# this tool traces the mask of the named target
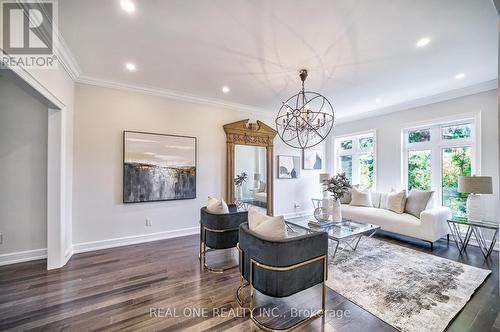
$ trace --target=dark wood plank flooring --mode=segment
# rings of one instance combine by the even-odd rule
[[[238,268],[222,274],[200,272],[198,257],[198,236],[183,237],[74,255],[64,268],[54,271],[46,271],[46,262],[42,260],[0,267],[0,330],[99,331],[148,331],[152,330],[185,331],[241,331],[258,330],[240,309],[235,299],[235,290],[239,283]],[[466,255],[460,257],[454,243],[441,240],[435,246],[432,254],[491,270],[492,274],[478,290],[469,302],[450,324],[447,331],[492,331],[499,311],[498,252],[494,253],[490,260],[486,262],[477,248],[470,247]],[[395,329],[330,289],[327,289],[327,309],[340,313],[348,311],[349,315],[342,316],[338,314],[318,319],[300,329],[304,331],[395,331]],[[296,295],[284,303],[304,304],[308,307],[320,302],[320,288],[316,287]],[[377,238],[426,252],[430,252],[425,242],[408,239],[402,243],[396,238],[381,234]],[[206,312],[197,312],[195,317],[183,316],[198,308],[205,308]],[[256,301],[263,304],[268,300],[261,296]],[[159,309],[151,314],[151,308]],[[220,312],[215,316],[213,308]],[[212,259],[220,256],[212,255]]]

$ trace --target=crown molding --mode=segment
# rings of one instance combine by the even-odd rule
[[[236,103],[215,99],[197,96],[170,90],[153,87],[142,85],[135,85],[121,82],[102,79],[84,75],[80,75],[76,81],[78,83],[121,90],[134,92],[148,95],[161,97],[188,102],[219,107],[232,110],[270,117],[270,116],[274,115],[264,109],[242,104]]]
[[[475,94],[496,89],[498,88],[498,79],[482,82],[477,84],[458,89],[448,91],[434,95],[424,97],[401,103],[378,109],[368,111],[348,116],[339,116],[336,120],[336,124],[341,124],[368,118],[397,112],[411,109],[423,106],[437,103],[458,98]]]
[[[76,59],[70,50],[61,34],[56,30],[56,37],[58,40],[56,44],[57,45],[55,51],[60,64],[62,65],[65,71],[66,71],[73,81],[77,81],[77,79],[81,76],[82,72],[81,68],[77,63]]]

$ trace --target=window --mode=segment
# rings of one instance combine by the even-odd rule
[[[430,131],[430,129],[422,129],[418,130],[413,130],[408,132],[408,143],[417,143],[421,142],[430,141],[431,136]]]
[[[452,148],[442,148],[442,189],[443,205],[450,207],[454,213],[459,216],[466,216],[466,206],[467,194],[462,194],[457,191],[458,185],[458,176],[470,176],[472,168],[471,162],[472,160],[472,151],[471,147],[456,147]]]
[[[376,170],[374,150],[375,144],[375,136],[373,132],[372,132],[346,137],[338,138],[334,140],[334,158],[335,172],[340,173],[344,172],[351,183],[352,184],[358,184],[362,189],[375,187]]]
[[[424,150],[420,151],[408,151],[408,190],[414,189],[431,190],[431,150]]]
[[[405,181],[408,189],[434,190],[442,205],[450,207],[454,216],[466,216],[465,208],[467,195],[458,192],[458,177],[472,175],[474,162],[474,153],[476,144],[473,131],[474,125],[474,119],[466,121],[438,124],[421,128],[408,129],[404,133],[404,149]]]

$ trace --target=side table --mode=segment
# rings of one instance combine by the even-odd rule
[[[470,241],[473,234],[479,247],[486,260],[490,256],[496,243],[499,226],[498,224],[490,221],[468,220],[467,218],[459,217],[453,217],[447,221],[450,231],[460,253],[461,254],[465,251]],[[486,229],[491,230],[493,233],[489,246],[486,237],[483,231]],[[461,232],[461,228],[463,225],[466,229],[465,235]]]

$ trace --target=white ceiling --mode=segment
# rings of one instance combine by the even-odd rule
[[[347,117],[470,86],[497,79],[497,15],[491,0],[285,0],[278,1],[264,0],[247,1],[239,0],[135,0],[137,10],[132,15],[122,11],[119,0],[59,0],[59,21],[61,32],[86,77],[96,78],[140,86],[147,86],[203,97],[248,105],[275,113],[286,99],[300,89],[298,70],[303,67],[310,70],[305,89],[318,91],[330,99],[339,117]],[[414,44],[422,37],[432,38],[428,46],[419,49]],[[127,72],[123,66],[128,60],[137,64],[137,72]],[[224,84],[232,89],[227,95],[220,92]],[[454,79],[457,73],[465,73],[465,79]]]

